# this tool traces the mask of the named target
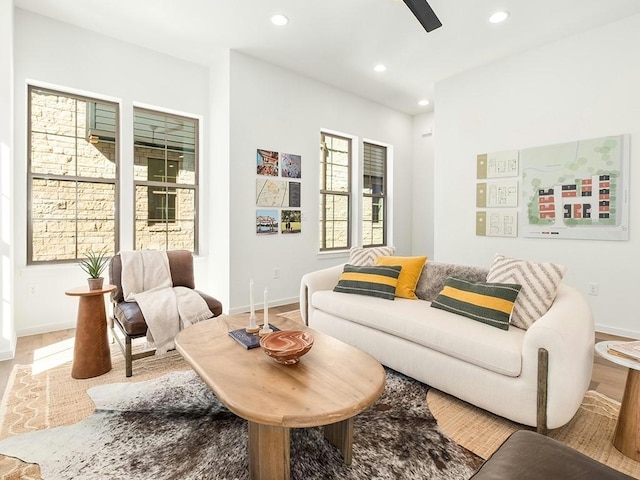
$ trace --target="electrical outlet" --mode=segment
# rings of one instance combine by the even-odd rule
[[[30,295],[37,295],[38,291],[38,287],[37,284],[33,283],[30,283],[27,288],[29,296]]]
[[[599,293],[599,284],[594,282],[592,282],[588,284],[588,294],[590,295],[597,296]]]
[[[280,273],[279,268],[274,268],[273,271],[273,277],[274,279],[278,279],[280,277]]]

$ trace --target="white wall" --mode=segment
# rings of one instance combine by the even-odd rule
[[[85,274],[74,264],[63,266],[26,266],[26,168],[27,82],[32,81],[51,86],[72,89],[76,92],[94,95],[120,102],[121,116],[120,163],[120,212],[128,212],[120,217],[121,250],[133,249],[133,164],[133,102],[200,116],[206,133],[209,104],[209,72],[207,68],[141,48],[18,9],[15,13],[14,58],[15,64],[15,126],[15,162],[13,199],[15,218],[13,241],[15,246],[15,326],[18,336],[74,326],[78,299],[65,296],[65,290],[86,283]],[[204,290],[208,285],[206,256],[196,260],[196,284]],[[208,135],[204,135],[201,166],[201,184],[208,185],[211,171],[207,164]],[[202,228],[201,241],[206,253],[208,242],[208,229]],[[209,205],[209,189],[202,188],[201,205]],[[209,220],[204,216],[205,227]]]
[[[117,101],[121,106],[121,182],[124,187],[132,184],[132,104],[142,104],[200,116],[203,120],[203,140],[201,162],[201,206],[200,257],[196,259],[196,284],[222,300],[226,312],[248,309],[248,281],[254,278],[257,298],[268,285],[271,305],[297,301],[300,277],[306,272],[345,261],[346,255],[318,255],[319,134],[324,127],[393,145],[393,186],[395,192],[392,210],[395,227],[393,241],[399,253],[410,254],[412,213],[411,185],[412,117],[234,52],[219,51],[209,69],[17,9],[15,32],[15,125],[26,125],[26,86],[29,81]],[[16,220],[13,238],[15,249],[15,328],[19,336],[74,326],[78,300],[64,295],[65,289],[85,283],[84,273],[76,266],[26,266],[26,132],[23,127],[15,132],[15,155],[18,161],[14,174],[13,210]],[[302,188],[303,232],[299,235],[260,237],[255,235],[255,149],[265,148],[302,155],[303,169]],[[133,248],[133,218],[121,217],[121,249]],[[133,206],[133,189],[121,188],[120,212],[130,212]],[[273,268],[280,268],[280,279],[272,279]]]
[[[433,142],[434,113],[430,112],[414,116],[412,138],[413,142],[412,201],[413,206],[412,225],[412,255],[426,255],[432,259],[434,254],[434,224],[433,220],[434,210],[434,155]]]
[[[14,162],[13,139],[13,113],[14,109],[13,68],[13,0],[0,0],[0,360],[12,358],[15,347],[15,330],[13,318],[14,301],[12,280],[13,276],[12,206],[13,202],[12,193],[12,167]]]
[[[409,116],[238,53],[231,52],[231,131],[230,154],[231,206],[231,261],[230,284],[232,309],[246,307],[248,303],[248,285],[251,277],[254,281],[257,295],[261,300],[263,288],[267,285],[273,304],[279,304],[297,301],[300,277],[305,273],[345,261],[349,256],[318,255],[319,223],[319,162],[321,129],[328,129],[354,135],[362,139],[376,140],[393,146],[393,216],[394,222],[393,243],[399,253],[411,254],[412,199],[411,194],[412,121]],[[302,155],[302,234],[257,236],[255,232],[255,212],[256,148]],[[280,279],[273,279],[273,268],[280,269]]]
[[[527,259],[559,262],[569,267],[565,280],[587,294],[587,282],[597,282],[600,286],[600,296],[588,296],[598,330],[640,338],[640,327],[637,300],[637,281],[640,264],[638,227],[640,218],[640,169],[636,168],[640,160],[640,150],[635,144],[640,135],[640,64],[638,60],[640,40],[640,15],[547,45],[450,78],[436,85],[435,142],[435,259],[488,266],[496,252]],[[623,133],[631,134],[631,170],[630,241],[551,240],[526,238],[508,239],[475,236],[475,158],[478,153],[524,148]]]

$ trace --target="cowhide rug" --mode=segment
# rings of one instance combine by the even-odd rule
[[[27,463],[39,463],[43,479],[198,479],[248,479],[247,422],[227,411],[193,371],[170,373],[160,378],[140,383],[106,385],[92,388],[88,392],[97,407],[92,415],[76,424],[14,436],[0,442],[0,453],[19,458]],[[481,459],[444,436],[439,430],[426,404],[427,386],[387,369],[387,384],[382,395],[374,405],[356,417],[354,423],[353,461],[351,466],[344,465],[340,453],[324,439],[321,428],[294,429],[291,433],[291,477],[297,479],[468,479],[481,463]]]

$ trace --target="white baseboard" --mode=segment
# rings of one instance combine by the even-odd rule
[[[40,325],[33,327],[21,329],[17,330],[17,336],[20,337],[45,333],[68,329],[76,327],[76,321],[69,321],[65,322],[46,324]]]
[[[285,305],[293,304],[299,302],[299,297],[295,296],[297,297],[293,297],[286,299],[281,299],[269,302],[269,307],[275,307]],[[233,315],[242,313],[246,313],[250,312],[250,304],[245,306],[237,307],[229,309],[228,314]],[[262,310],[262,304],[258,304],[260,305],[256,305],[256,310]]]
[[[610,334],[619,336],[624,337],[636,339],[640,339],[640,331],[636,331],[624,329],[620,329],[615,327],[604,325],[595,324],[595,330],[598,332]]]

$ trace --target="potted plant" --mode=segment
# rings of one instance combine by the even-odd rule
[[[89,250],[79,262],[80,267],[89,275],[88,281],[89,289],[92,290],[98,290],[102,288],[104,279],[101,275],[107,265],[108,259],[107,255],[104,249],[99,252],[94,252],[93,250]]]

